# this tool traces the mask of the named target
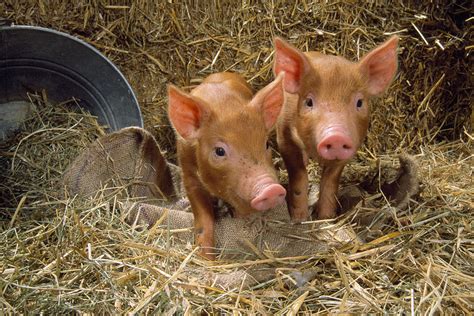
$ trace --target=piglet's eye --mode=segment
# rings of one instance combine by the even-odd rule
[[[362,108],[363,104],[363,100],[362,99],[358,99],[356,105],[358,109]]]
[[[307,107],[312,108],[313,106],[313,101],[311,97],[309,97],[305,99],[304,104]]]
[[[224,148],[220,147],[215,147],[215,152],[216,156],[222,157],[225,156],[226,152],[225,152]]]

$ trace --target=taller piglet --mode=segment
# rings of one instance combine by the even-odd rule
[[[351,62],[341,57],[323,54],[311,51],[303,53],[280,38],[275,39],[275,52],[274,73],[278,75],[285,71],[284,87],[288,94],[285,106],[277,127],[277,137],[278,145],[289,175],[289,184],[287,200],[291,218],[296,222],[304,220],[310,215],[308,209],[308,177],[306,169],[306,158],[316,158],[322,168],[319,197],[314,210],[318,219],[335,218],[338,204],[336,198],[341,174],[344,167],[354,155],[366,136],[369,123],[369,114],[368,99],[384,92],[390,84],[397,70],[397,51],[398,38],[394,36],[367,54],[357,63]]]
[[[272,163],[271,150],[268,145],[269,134],[276,122],[284,102],[283,76],[279,75],[274,81],[260,91],[254,96],[247,82],[237,74],[224,72],[210,75],[197,87],[189,95],[173,86],[169,86],[168,94],[169,100],[169,118],[178,136],[177,146],[178,158],[182,171],[183,183],[190,202],[194,216],[197,243],[201,248],[201,255],[211,259],[215,258],[212,247],[214,246],[214,218],[213,201],[216,196],[228,203],[234,208],[234,216],[241,217],[257,211],[263,211],[285,202],[286,191],[279,183]]]

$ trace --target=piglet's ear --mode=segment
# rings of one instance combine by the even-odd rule
[[[263,115],[265,127],[268,131],[274,126],[277,120],[283,106],[284,100],[284,95],[283,82],[285,73],[280,73],[275,80],[259,91],[254,97],[251,102],[254,106],[259,107]]]
[[[359,63],[363,74],[368,78],[368,93],[372,95],[379,95],[387,89],[396,73],[398,64],[397,59],[398,36],[393,36],[384,43],[374,49],[365,56],[363,58]]]
[[[168,85],[168,116],[173,126],[179,135],[185,139],[192,139],[197,137],[198,130],[206,113],[206,108],[204,104],[192,96],[182,91],[173,85]]]
[[[290,44],[277,36],[274,41],[275,50],[274,71],[275,75],[277,75],[284,71],[286,74],[284,84],[286,91],[290,93],[297,93],[302,83],[303,76],[309,68],[309,64],[304,54]]]

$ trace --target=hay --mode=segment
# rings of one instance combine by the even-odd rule
[[[78,106],[74,99],[54,106],[49,103],[45,92],[41,95],[28,94],[32,107],[32,112],[28,119],[24,121],[22,130],[4,144],[0,144],[0,149],[2,158],[0,165],[2,172],[0,180],[0,205],[2,205],[1,213],[14,211],[20,203],[45,198],[48,202],[54,192],[53,188],[57,187],[63,173],[65,169],[69,164],[92,140],[105,133],[104,129],[98,125],[96,118],[87,113],[75,113],[70,110]],[[52,191],[44,192],[44,188],[48,188]]]
[[[315,312],[387,312],[392,313],[442,311],[449,313],[469,312],[473,306],[471,293],[474,286],[472,271],[472,235],[474,187],[472,183],[472,139],[422,147],[417,159],[423,182],[423,192],[404,210],[391,208],[379,192],[365,198],[377,202],[360,204],[355,209],[339,218],[337,226],[351,224],[365,243],[350,243],[329,252],[289,258],[264,258],[255,260],[207,262],[196,256],[192,243],[179,243],[167,229],[136,230],[127,225],[119,211],[116,197],[98,196],[88,203],[59,195],[58,181],[62,170],[78,151],[103,132],[90,115],[71,113],[64,107],[46,104],[35,95],[36,113],[8,148],[2,148],[1,162],[8,174],[6,182],[12,188],[18,183],[2,211],[0,279],[2,286],[1,304],[5,311],[17,313],[30,312],[62,313],[67,312],[95,313],[158,312],[180,313],[193,312],[252,312],[271,314],[283,311]],[[345,179],[346,183],[382,178],[384,174],[372,174],[370,166],[354,164]],[[271,280],[248,288],[244,273],[246,269],[268,276],[268,263],[273,265]],[[378,156],[378,170],[394,164],[393,156]],[[225,286],[220,279],[224,276],[240,279],[242,283]],[[204,281],[212,274],[218,286]]]
[[[473,138],[470,124],[472,83],[472,22],[469,2],[453,4],[447,1],[435,4],[367,2],[298,2],[270,1],[262,3],[221,1],[171,4],[141,0],[110,5],[101,1],[6,1],[0,3],[0,18],[8,18],[19,24],[29,24],[55,28],[75,35],[93,44],[119,66],[131,83],[141,102],[147,128],[153,131],[170,158],[174,157],[174,137],[165,116],[165,83],[191,87],[209,73],[228,69],[241,72],[256,89],[271,81],[272,35],[281,35],[297,46],[356,58],[393,33],[401,35],[400,73],[387,94],[373,104],[374,114],[366,146],[359,153],[358,160],[348,166],[343,178],[346,184],[380,177],[369,172],[375,167],[395,164],[394,155],[404,151],[415,154],[423,181],[421,194],[403,211],[391,208],[378,189],[366,199],[376,199],[381,207],[367,207],[361,204],[337,221],[351,225],[367,242],[361,245],[349,244],[328,254],[282,259],[272,280],[247,289],[243,286],[222,289],[202,282],[202,276],[189,277],[182,272],[190,267],[221,274],[236,273],[244,268],[257,268],[268,261],[208,263],[196,257],[191,244],[178,246],[164,231],[135,230],[124,223],[114,201],[101,196],[91,205],[58,195],[57,184],[63,170],[76,154],[103,131],[88,114],[71,114],[64,109],[44,106],[44,97],[31,96],[37,107],[36,114],[12,143],[2,145],[0,163],[2,169],[0,223],[0,304],[6,313],[127,313],[257,313],[261,314],[327,312],[365,313],[369,312],[469,314],[474,309],[472,255],[474,194],[473,173]]]

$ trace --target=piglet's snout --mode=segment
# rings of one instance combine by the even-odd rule
[[[251,207],[259,211],[264,211],[272,208],[285,202],[286,190],[282,186],[278,184],[270,184],[261,189],[260,191],[256,196],[251,202]]]
[[[336,133],[328,133],[319,143],[317,147],[317,151],[322,158],[328,160],[346,160],[351,158],[355,153],[355,147],[350,137],[341,133],[334,132]]]

